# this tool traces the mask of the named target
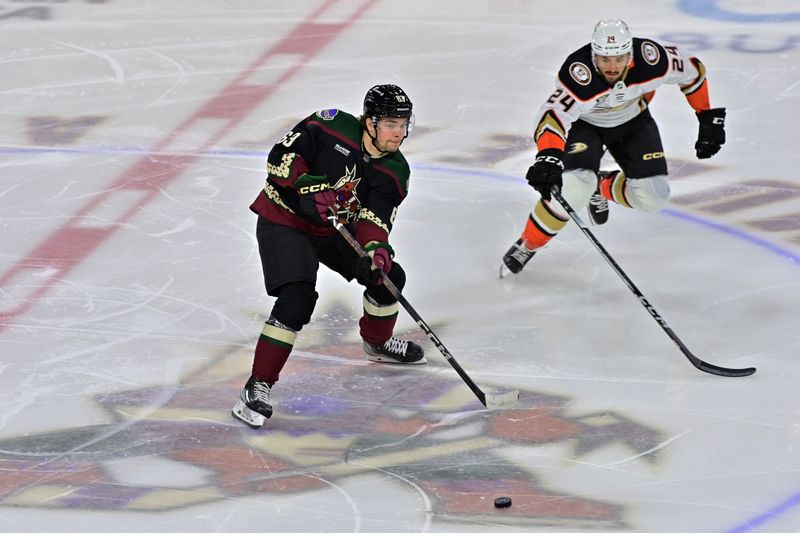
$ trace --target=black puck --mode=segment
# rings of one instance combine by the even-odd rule
[[[502,496],[504,497],[499,497],[495,498],[494,502],[494,506],[497,508],[507,508],[511,506],[512,502],[511,498],[510,497],[506,497]]]

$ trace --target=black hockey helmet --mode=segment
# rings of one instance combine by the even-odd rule
[[[392,84],[374,85],[367,93],[364,100],[363,109],[364,117],[368,117],[375,121],[379,118],[384,117],[412,117],[412,102],[404,91],[398,86]]]

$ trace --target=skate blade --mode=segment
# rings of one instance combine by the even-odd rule
[[[262,415],[248,408],[242,400],[239,400],[232,410],[231,413],[233,417],[238,419],[253,428],[259,428],[263,426],[266,418]]]
[[[519,397],[519,391],[515,389],[507,392],[490,392],[485,394],[485,404],[487,409],[492,410],[497,410],[513,408],[517,405]]]
[[[388,364],[405,365],[420,365],[427,364],[427,359],[423,356],[420,360],[412,362],[402,362],[388,357],[384,357],[376,355],[367,355],[366,359],[372,362]]]

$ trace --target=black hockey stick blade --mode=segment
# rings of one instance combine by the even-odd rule
[[[755,367],[741,368],[730,368],[718,366],[707,362],[686,351],[684,353],[692,364],[697,368],[702,371],[715,375],[727,377],[745,377],[753,374],[757,371]]]

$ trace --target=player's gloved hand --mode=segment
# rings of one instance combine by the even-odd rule
[[[364,246],[367,256],[359,258],[357,266],[357,281],[365,285],[378,285],[383,283],[383,278],[381,273],[388,274],[391,269],[392,265],[393,250],[389,244],[384,242],[371,241]]]
[[[526,179],[533,188],[540,193],[544,200],[550,200],[551,196],[551,191],[554,186],[560,189],[562,185],[562,174],[564,167],[562,159],[563,151],[553,148],[548,148],[538,152],[534,164],[529,169],[526,175]]]
[[[696,113],[699,121],[699,129],[697,141],[695,145],[696,155],[698,159],[704,159],[709,158],[718,152],[722,144],[724,144],[726,139],[724,127],[726,114],[726,108],[715,108],[702,111]]]
[[[327,176],[321,176],[305,174],[296,179],[295,187],[299,196],[299,207],[300,213],[318,225],[329,225],[329,212],[332,207],[336,211],[336,193],[331,187],[327,180]]]

